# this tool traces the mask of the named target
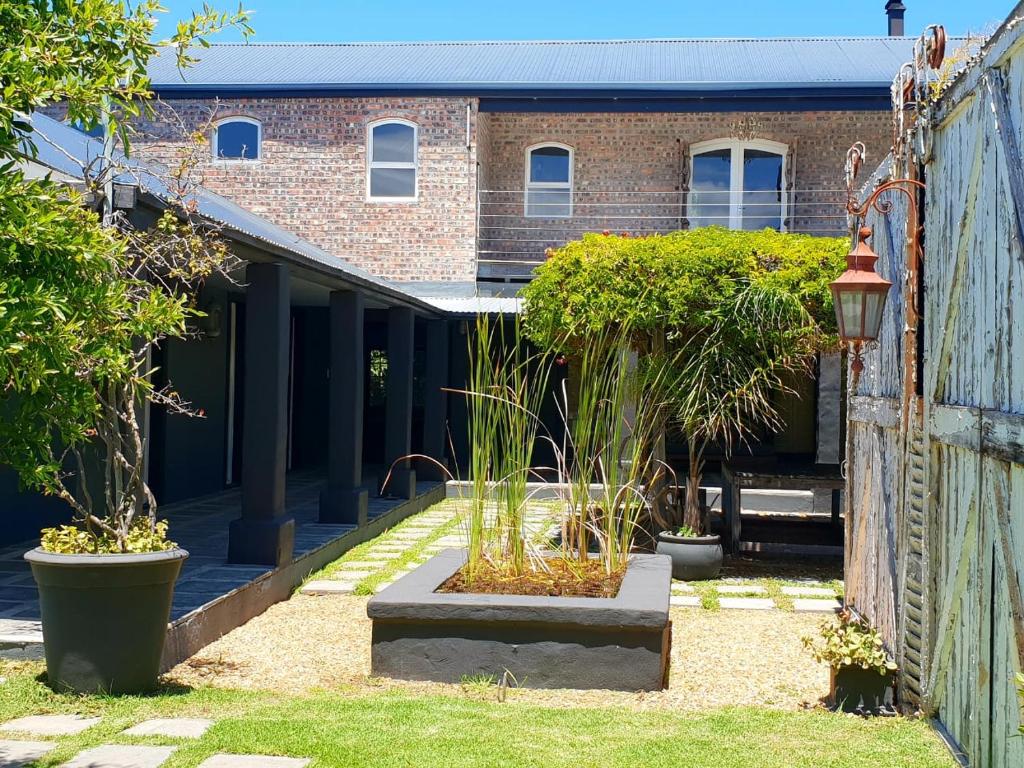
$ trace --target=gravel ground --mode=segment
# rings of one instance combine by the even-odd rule
[[[813,661],[800,643],[801,636],[816,632],[822,616],[770,611],[711,612],[699,609],[673,608],[672,672],[669,690],[655,693],[522,689],[510,692],[510,697],[526,702],[556,706],[592,706],[619,705],[639,709],[703,710],[732,705],[758,705],[790,710],[817,704],[828,690],[828,668]],[[295,596],[218,640],[168,673],[169,681],[190,686],[209,685],[226,688],[265,689],[296,693],[327,688],[359,695],[384,689],[454,694],[484,698],[496,697],[496,689],[485,684],[452,685],[391,680],[369,677],[370,623],[365,614],[367,598],[354,596]]]

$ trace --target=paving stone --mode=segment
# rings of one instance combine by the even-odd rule
[[[57,744],[49,742],[29,741],[0,740],[0,768],[22,768],[34,763],[54,748]]]
[[[341,563],[341,567],[347,574],[350,570],[361,571],[372,571],[381,567],[385,564],[381,562],[363,561],[349,561]]]
[[[212,720],[197,718],[158,718],[144,721],[124,731],[124,735],[135,736],[164,736],[174,738],[200,738],[213,724]]]
[[[768,610],[776,609],[774,602],[769,598],[723,597],[719,599],[719,604],[722,609]]]
[[[402,548],[401,550],[379,550],[375,548],[364,553],[364,557],[370,560],[389,560],[401,557],[406,548]],[[368,563],[371,565],[377,565],[377,563]]]
[[[11,618],[0,619],[0,643],[8,642],[13,643],[35,642],[42,643],[43,639],[40,622],[20,620]]]
[[[732,595],[757,594],[765,594],[765,589],[759,585],[721,585],[716,587],[719,594]]]
[[[165,762],[177,748],[172,746],[140,746],[118,745],[105,745],[82,751],[69,762],[63,764],[62,768],[157,768]]]
[[[809,586],[786,586],[781,589],[782,593],[789,596],[800,597],[820,597],[822,598],[835,597],[835,592],[832,588]]]
[[[300,594],[313,595],[346,594],[352,593],[356,586],[357,582],[344,581],[338,580],[314,580],[303,586],[300,590]]]
[[[677,581],[673,581],[671,585],[671,591],[674,593],[691,593],[695,590],[692,586],[685,582]]]
[[[670,598],[670,605],[674,606],[693,607],[702,607],[701,599],[695,595],[672,595]]]
[[[0,730],[28,733],[41,736],[58,736],[78,734],[101,721],[99,717],[88,718],[78,715],[56,714],[54,715],[41,715],[29,716],[10,721],[0,726]]]
[[[841,604],[835,598],[831,599],[808,599],[793,599],[793,606],[795,612],[815,612],[832,613],[836,612],[841,608]]]
[[[257,755],[237,755],[217,754],[200,763],[199,768],[303,768],[310,763],[311,759],[301,758],[277,757]]]
[[[375,574],[376,571],[360,570],[350,570],[343,568],[335,572],[334,577],[335,580],[358,581]]]

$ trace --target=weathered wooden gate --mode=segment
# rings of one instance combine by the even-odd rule
[[[930,105],[931,132],[922,156],[925,183],[923,266],[906,262],[907,208],[898,203],[888,213],[871,216],[880,272],[896,283],[880,344],[865,357],[866,369],[849,407],[850,448],[847,589],[850,601],[879,626],[902,667],[902,700],[931,714],[959,745],[972,766],[1024,767],[1024,736],[1020,736],[1021,712],[1014,682],[1024,666],[1024,230],[1024,168],[1021,157],[1024,98],[1024,32],[1024,2],[983,48],[980,57]],[[891,163],[901,174],[920,166],[899,156]],[[923,326],[914,316],[914,290],[922,293]]]

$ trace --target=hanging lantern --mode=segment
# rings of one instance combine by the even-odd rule
[[[868,227],[863,227],[858,231],[859,242],[847,256],[847,270],[831,285],[840,337],[845,342],[854,344],[855,352],[854,369],[858,371],[863,367],[860,357],[860,348],[863,342],[876,340],[879,334],[886,299],[892,283],[875,273],[875,264],[878,258],[867,242],[873,231]]]

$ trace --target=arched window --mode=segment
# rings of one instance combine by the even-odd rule
[[[786,168],[787,145],[761,140],[746,141],[726,139],[693,144],[691,148],[691,168],[688,201],[688,217],[691,228],[714,225],[746,230],[770,228],[783,231],[787,217]]]
[[[526,151],[526,184],[524,214],[528,217],[564,218],[572,216],[573,151],[570,147],[556,143],[546,143],[528,147]]]
[[[417,125],[403,120],[387,120],[370,124],[368,132],[368,181],[368,199],[376,201],[406,201],[415,200],[417,196]]]
[[[238,116],[227,118],[220,121],[215,125],[212,142],[214,160],[225,161],[257,161],[261,159],[261,147],[262,139],[260,122],[251,118]]]

